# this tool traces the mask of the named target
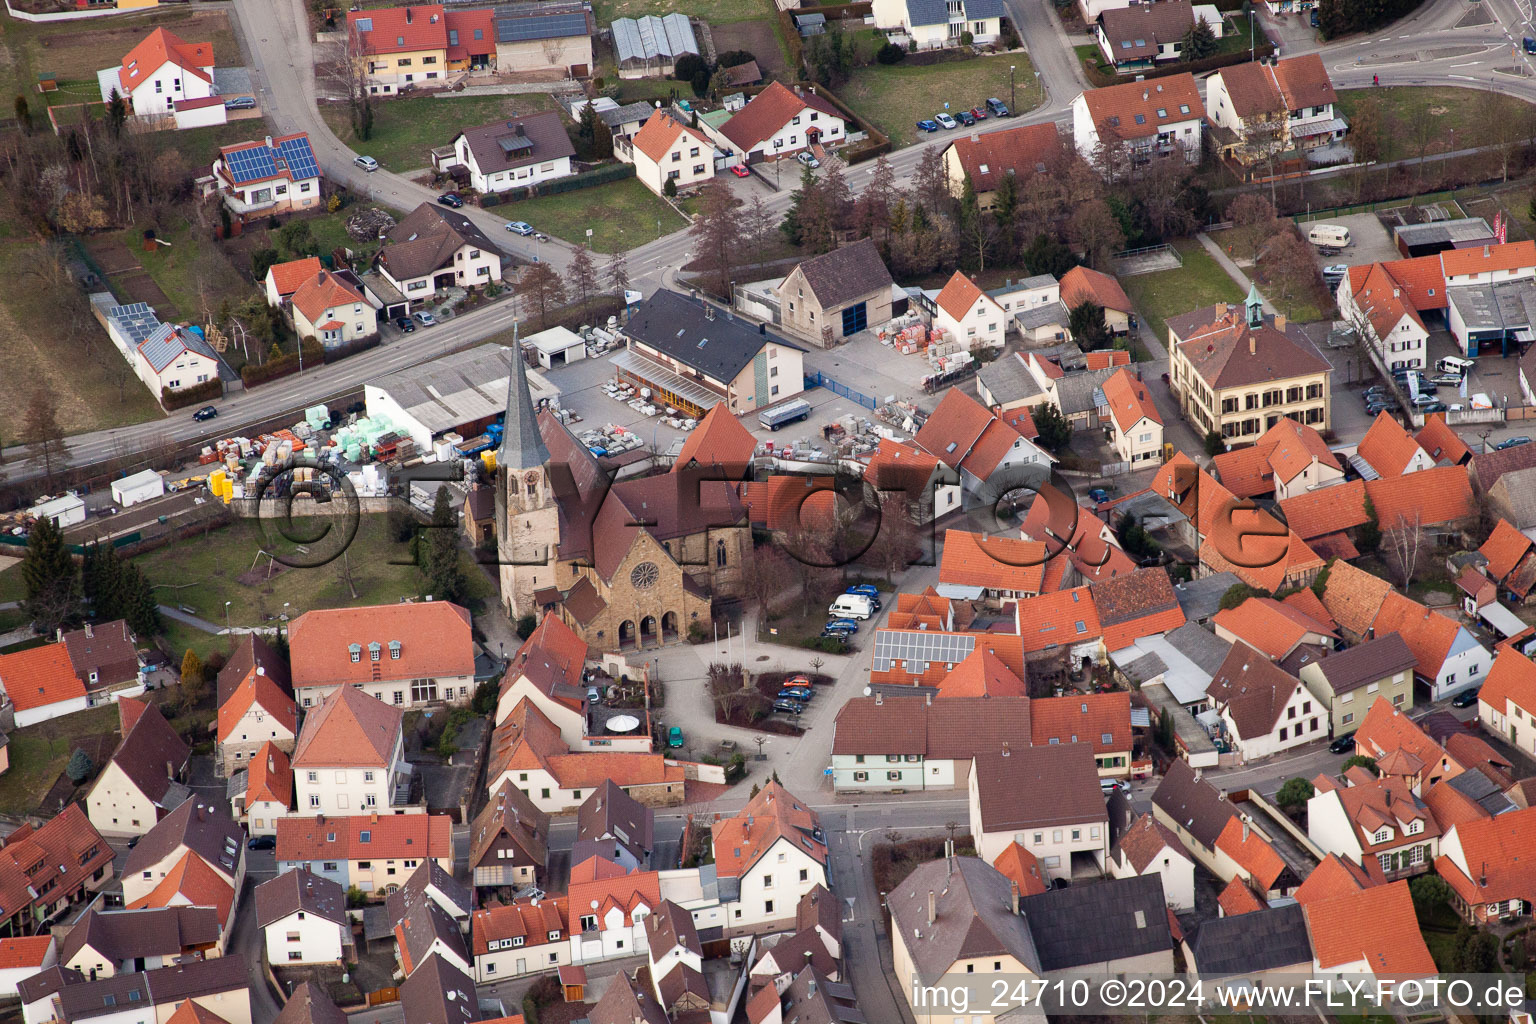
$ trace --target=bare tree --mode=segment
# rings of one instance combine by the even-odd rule
[[[567,271],[571,287],[584,310],[589,299],[598,289],[597,271],[589,250],[585,244],[578,244],[574,249],[572,259]]]
[[[354,21],[349,21],[343,40],[328,44],[320,53],[317,62],[317,78],[347,101],[353,131],[357,138],[365,140],[371,136],[373,116],[369,77],[370,62],[368,58],[367,47]]]
[[[1261,263],[1272,297],[1280,300],[1289,316],[1296,297],[1318,287],[1319,275],[1313,250],[1294,229],[1285,230],[1271,238],[1265,249]]]
[[[764,258],[764,249],[776,230],[776,225],[773,215],[764,204],[760,195],[754,190],[752,197],[740,214],[741,228],[743,245],[750,250],[755,258],[750,262],[761,263]]]
[[[630,283],[626,257],[622,250],[616,250],[610,256],[605,268],[605,273],[610,287],[622,301]]]
[[[748,601],[759,610],[760,616],[765,619],[771,615],[774,603],[793,593],[795,582],[795,573],[788,556],[776,544],[770,543],[754,549],[751,571],[742,576]]]
[[[1419,184],[1423,183],[1426,157],[1435,140],[1442,136],[1437,120],[1432,113],[1432,90],[1418,90],[1412,95],[1403,111],[1405,122],[1397,125],[1397,130],[1403,133],[1412,145],[1413,152],[1417,155]]]
[[[689,235],[695,240],[696,255],[708,268],[708,279],[715,294],[729,299],[734,271],[739,262],[742,234],[742,227],[739,212],[741,201],[736,198],[723,177],[717,177],[705,185],[702,194],[702,210],[689,229]]]
[[[1226,211],[1226,218],[1234,224],[1230,233],[1239,252],[1245,255],[1251,261],[1256,260],[1263,242],[1275,234],[1277,217],[1275,208],[1270,200],[1255,192],[1245,192],[1235,198]]]
[[[1381,550],[1384,561],[1397,578],[1401,587],[1408,588],[1423,559],[1426,538],[1422,528],[1420,514],[1416,511],[1411,514],[1399,513],[1396,525],[1383,532]]]
[[[1270,179],[1271,201],[1275,201],[1275,160],[1289,145],[1289,136],[1286,124],[1287,112],[1283,110],[1246,119],[1240,140],[1235,150],[1236,159],[1247,168],[1261,167]]]
[[[33,446],[27,460],[34,465],[41,466],[47,486],[52,487],[55,468],[63,468],[66,452],[63,431],[57,419],[57,407],[50,389],[40,387],[33,390],[24,414],[23,431],[26,441]]]
[[[1109,207],[1103,200],[1093,200],[1082,205],[1073,213],[1069,226],[1069,233],[1074,242],[1085,254],[1088,265],[1097,269],[1102,269],[1111,255],[1124,245],[1125,239],[1118,221]]]
[[[1526,114],[1526,104],[1496,93],[1491,87],[1480,95],[1477,110],[1478,133],[1484,145],[1491,147],[1499,162],[1501,181],[1508,181],[1511,158],[1517,145],[1526,134],[1526,125],[1522,122]]]
[[[929,147],[924,150],[912,175],[913,194],[918,203],[932,213],[949,213],[954,201],[939,151],[936,147]]]
[[[526,304],[525,308],[536,312],[540,328],[546,326],[546,316],[553,309],[563,305],[566,299],[565,287],[559,276],[548,263],[541,262],[525,267],[514,286],[514,293]]]

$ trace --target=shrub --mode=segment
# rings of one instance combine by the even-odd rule
[[[906,51],[901,47],[893,43],[887,42],[879,48],[876,54],[877,62],[884,65],[893,65],[902,61],[906,55]]]
[[[65,770],[68,777],[76,786],[80,785],[90,778],[95,772],[95,766],[88,754],[83,750],[77,748],[70,757]]]
[[[664,196],[668,198],[675,198],[677,194],[677,188],[675,179],[668,178],[664,184],[663,191]]]
[[[247,386],[252,386],[298,372],[300,364],[299,357],[296,353],[281,353],[268,359],[266,363],[260,365],[248,363],[241,369],[241,376]],[[309,342],[304,344],[304,358],[312,367],[318,367],[324,364],[324,351],[320,345]]]
[[[161,403],[166,410],[174,410],[220,397],[223,393],[222,382],[215,378],[184,388],[162,388]]]

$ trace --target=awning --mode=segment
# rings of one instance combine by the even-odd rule
[[[724,400],[724,395],[701,385],[668,369],[662,365],[629,349],[624,349],[615,354],[610,360],[613,366],[630,374],[656,389],[667,391],[705,411]]]
[[[1341,118],[1333,118],[1329,119],[1307,122],[1291,128],[1290,135],[1294,138],[1304,138],[1342,131],[1347,127],[1346,122]]]

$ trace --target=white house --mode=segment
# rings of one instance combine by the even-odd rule
[[[614,139],[615,153],[619,159],[632,163],[636,169],[636,177],[656,194],[661,195],[668,180],[676,190],[699,185],[712,179],[715,173],[714,143],[701,132],[675,119],[658,109],[630,139],[618,138]]]
[[[916,0],[875,0],[872,11],[876,26],[881,29],[902,31],[915,41],[919,49],[959,46],[968,32],[974,44],[985,45],[997,42],[1001,32],[1001,21],[1008,15],[1000,0],[957,0],[941,6]]]
[[[884,696],[856,697],[843,704],[836,716],[831,754],[832,784],[836,792],[874,792],[964,789],[968,784],[971,763],[976,754],[998,748],[1009,735],[1030,735],[1029,699],[968,690],[965,696],[944,696],[931,702]],[[972,659],[995,674],[997,657],[984,647],[964,656],[955,671]]]
[[[312,610],[294,620],[289,628],[293,686],[298,705],[305,710],[316,706],[339,688],[355,689],[391,707],[401,709],[436,703],[464,703],[469,699],[474,677],[474,647],[468,611],[450,602],[436,601]]]
[[[727,928],[752,931],[795,919],[799,900],[816,886],[827,886],[827,842],[815,812],[773,780],[735,816],[715,823],[712,832],[715,868],[725,906]]]
[[[345,890],[337,883],[299,867],[281,874],[255,887],[255,905],[258,923],[264,934],[268,963],[276,967],[282,966],[344,963],[354,957],[351,925],[347,914]]]
[[[269,307],[278,308],[290,300],[299,287],[322,271],[324,267],[318,257],[312,256],[301,259],[273,264],[268,270],[262,282],[265,296]]]
[[[1245,760],[1254,760],[1328,737],[1330,724],[1328,710],[1299,680],[1283,670],[1264,654],[1241,641],[1234,643],[1207,689],[1207,695],[1230,740]]]
[[[90,909],[72,926],[59,948],[58,961],[65,967],[78,971],[89,980],[171,965],[184,956],[195,956],[215,950],[221,927],[217,910],[203,907],[176,906],[138,910],[115,909],[108,911],[97,908]]]
[[[1336,290],[1336,300],[1342,318],[1356,329],[1365,332],[1389,369],[1426,369],[1428,330],[1421,316],[1421,310],[1445,308],[1444,286],[1436,266],[1433,279],[1427,281],[1415,272],[1423,259],[1436,260],[1433,256],[1418,259],[1351,266]]]
[[[356,815],[329,818],[323,815],[293,815],[278,819],[276,857],[279,872],[302,867],[340,884],[345,888],[355,886],[366,893],[386,893],[402,886],[424,861],[434,861],[447,872],[452,870],[451,817],[436,814]]]
[[[299,133],[222,147],[212,167],[214,181],[231,213],[245,219],[318,208],[322,201],[320,169],[307,134]]]
[[[142,382],[159,402],[164,392],[190,387],[219,378],[219,359],[198,328],[162,323],[148,303],[139,302],[108,308],[104,312],[109,336]]]
[[[1505,649],[1500,652],[1478,694],[1478,719],[1485,729],[1528,755],[1536,756],[1536,665],[1513,649]]]
[[[952,338],[968,349],[979,344],[985,344],[993,348],[999,348],[1004,344],[1006,332],[1011,318],[997,301],[981,289],[962,272],[957,270],[934,299],[933,328],[946,330]]]
[[[412,770],[403,753],[402,712],[352,687],[345,687],[332,694],[304,719],[292,761],[298,812],[307,815],[337,815],[423,811],[425,807],[409,804]]]
[[[1242,163],[1251,163],[1287,149],[1309,149],[1325,145],[1346,135],[1347,123],[1335,113],[1336,93],[1320,55],[1311,54],[1272,62],[1261,61],[1219,69],[1207,81],[1207,108],[1211,122],[1234,133],[1238,141],[1228,148]]]
[[[653,871],[628,872],[598,856],[573,867],[567,896],[569,900],[567,925],[570,947],[570,963],[581,964],[619,957],[638,955],[645,945],[645,920],[661,903],[659,874]]]
[[[1202,150],[1202,121],[1205,115],[1199,89],[1192,75],[1187,72],[1141,82],[1128,82],[1080,93],[1072,102],[1074,145],[1080,155],[1103,174],[1118,177],[1130,162],[1138,162],[1155,157],[1178,155],[1191,164],[1199,162]]]
[[[273,671],[283,673],[282,681],[267,674],[267,664],[253,662],[236,683],[232,677],[238,674],[238,664],[220,674],[229,685],[218,710],[216,755],[222,774],[229,776],[252,759],[268,743],[282,753],[293,752],[298,729],[297,710],[292,697],[285,691],[286,671],[274,660]],[[262,642],[251,637],[246,642],[252,645]]]
[[[165,720],[156,706],[129,697],[117,700],[123,737],[109,762],[102,768],[86,798],[87,815],[97,830],[106,835],[145,835],[162,819],[187,801],[191,791],[183,784],[191,751]]]
[[[411,305],[435,298],[441,289],[457,288],[474,289],[502,282],[502,250],[469,218],[461,213],[423,202],[389,232],[375,263],[379,272]]]
[[[470,186],[481,194],[537,185],[573,174],[572,161],[575,151],[558,113],[544,112],[465,129],[452,140],[456,162],[468,170]]]
[[[646,917],[647,955],[654,994],[664,1007],[674,1007],[679,999],[687,1000],[696,997],[691,980],[701,980],[704,960],[702,947],[694,920],[687,910],[670,901],[664,900],[654,913]],[[669,980],[670,976],[680,971],[679,979]],[[682,996],[671,995],[680,989]]]
[[[815,92],[814,85],[807,91],[792,90],[775,80],[731,117],[719,130],[721,141],[748,163],[794,154],[817,145],[839,145],[846,137],[845,119],[836,107]]]
[[[326,347],[336,346],[378,335],[377,312],[368,300],[351,284],[329,271],[321,270],[303,283],[292,295],[291,308],[295,330],[299,337],[312,337]]]
[[[1493,661],[1489,651],[1468,629],[1449,617],[1392,591],[1386,595],[1373,623],[1377,636],[1395,631],[1400,633],[1416,658],[1415,675],[1417,680],[1428,685],[1434,701],[1438,701],[1480,684],[1487,675]]]
[[[1091,744],[1074,743],[1028,746],[1022,737],[1017,743],[1005,742],[1001,750],[976,755],[969,784],[969,821],[979,857],[992,862],[1015,841],[1034,856],[1050,878],[1072,878],[1074,863],[1103,870],[1110,852],[1108,815]]]
[[[1142,815],[1126,829],[1114,845],[1109,861],[1110,874],[1116,878],[1156,873],[1160,876],[1164,894],[1169,906],[1178,911],[1193,909],[1195,905],[1194,884],[1194,861],[1173,833],[1148,813]]]
[[[215,58],[211,42],[189,43],[163,28],[156,28],[125,55],[120,65],[100,71],[98,77],[102,102],[110,102],[114,92],[128,101],[134,114],[143,117],[172,115],[179,101],[207,99],[213,95]]]
[[[276,834],[277,820],[291,812],[294,780],[289,756],[269,740],[246,762],[247,767],[232,774],[227,790],[230,799],[232,816],[244,824],[251,836]]]
[[[0,997],[18,998],[18,982],[34,975],[58,962],[58,950],[53,935],[0,938]]]
[[[1426,872],[1439,854],[1440,826],[1428,807],[1413,790],[1413,784],[1400,777],[1375,778],[1362,770],[1352,769],[1344,776],[1345,786],[1326,776],[1318,776],[1316,793],[1308,800],[1307,834],[1323,852],[1336,854],[1364,867],[1370,857],[1376,859],[1382,876],[1391,879]]]
[[[0,655],[0,688],[14,709],[16,727],[21,728],[75,712],[88,710],[89,698],[85,685],[76,674],[65,643],[52,643]]]
[[[1120,368],[1101,385],[1111,413],[1106,421],[1106,432],[1121,461],[1132,464],[1133,468],[1139,463],[1160,461],[1163,447],[1163,425],[1160,414],[1143,382],[1128,369]]]
[[[474,958],[474,976],[477,983],[486,984],[571,963],[572,948],[567,928],[568,900],[562,896],[525,899],[475,912],[472,924],[472,951]]]

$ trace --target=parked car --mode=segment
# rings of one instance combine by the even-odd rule
[[[1430,382],[1439,385],[1458,387],[1461,385],[1463,379],[1460,375],[1447,373],[1437,375],[1429,378]]]
[[[667,743],[669,748],[674,749],[683,748],[685,741],[682,729],[678,726],[671,726],[668,732]]]
[[[931,119],[923,119],[916,122],[918,130],[924,132],[936,132],[940,130],[937,122]]]
[[[1494,450],[1503,450],[1522,445],[1531,443],[1531,438],[1527,436],[1516,436],[1497,443]]]
[[[1481,687],[1474,687],[1457,694],[1451,701],[1452,706],[1456,708],[1465,708],[1477,704]]]
[[[819,167],[819,161],[814,155],[807,151],[802,151],[796,155],[797,161],[807,167],[814,168]]]
[[[1373,396],[1385,395],[1389,393],[1386,385],[1381,384],[1377,384],[1367,387],[1362,393],[1362,398],[1369,400]]]
[[[520,221],[510,221],[505,225],[505,229],[514,233],[520,236],[530,236],[534,234],[534,230],[528,223]]]
[[[982,106],[972,107],[969,112],[973,118],[979,121],[988,118],[988,111]]]
[[[1344,264],[1335,264],[1325,266],[1322,271],[1325,276],[1330,276],[1343,277],[1348,271],[1348,265]]]
[[[741,164],[731,165],[731,173],[739,178],[745,178],[749,177],[750,173],[746,166]]]
[[[257,836],[250,839],[248,843],[248,849],[254,851],[275,850],[276,843],[275,836]]]
[[[196,421],[206,421],[218,416],[218,409],[211,405],[207,405],[199,409],[193,414]]]
[[[1107,779],[1100,779],[1101,793],[1107,796],[1112,794],[1117,791],[1124,793],[1131,791],[1128,783],[1123,780]]]
[[[1336,754],[1340,754],[1347,753],[1353,750],[1355,746],[1354,733],[1350,732],[1341,736],[1335,737],[1329,745],[1329,752]]]
[[[838,639],[846,642],[851,635],[853,631],[844,628],[827,625],[820,634],[820,638],[825,639]]]
[[[974,126],[976,119],[972,113],[968,110],[960,110],[955,116],[961,125],[969,127]]]
[[[418,323],[423,326],[432,326],[438,323],[433,314],[427,311],[424,310],[415,312],[414,316]]]
[[[781,712],[794,715],[800,715],[804,710],[804,705],[796,700],[787,699],[776,699],[773,703],[772,710],[776,712]]]
[[[955,119],[946,113],[940,113],[934,116],[934,120],[943,128],[947,130],[955,129],[957,126]]]
[[[777,699],[793,699],[802,702],[809,702],[813,696],[813,692],[810,688],[804,687],[786,687],[780,689],[777,695]]]
[[[1103,488],[1094,488],[1089,491],[1089,498],[1097,504],[1107,502],[1110,498],[1109,492]]]
[[[846,630],[852,633],[858,632],[859,627],[857,621],[847,618],[836,618],[828,621],[827,626]]]
[[[254,97],[250,96],[241,96],[229,99],[225,101],[224,106],[228,110],[252,109],[256,107],[256,101]]]
[[[1412,405],[1421,410],[1431,405],[1440,404],[1436,398],[1431,394],[1427,393],[1420,393],[1418,396],[1412,399]]]
[[[359,167],[370,173],[379,169],[379,164],[372,156],[360,155],[354,158],[354,164]]]
[[[416,328],[412,319],[406,316],[396,317],[394,322],[398,329],[403,333],[413,333]]]
[[[1442,413],[1448,411],[1448,406],[1443,402],[1436,399],[1426,405],[1419,406],[1420,411],[1427,415],[1438,413]]]
[[[1009,109],[998,98],[990,98],[986,100],[986,106],[994,116],[1001,117],[1010,117]]]
[[[857,584],[849,586],[845,589],[845,593],[859,595],[871,598],[873,600],[878,599],[880,593],[877,587],[871,584]]]
[[[1309,13],[1309,21],[1310,27],[1316,29],[1320,27],[1320,20],[1319,11],[1314,7]]]
[[[438,204],[448,207],[455,208],[461,208],[465,205],[463,200],[457,193],[445,193],[438,196],[437,200]]]

